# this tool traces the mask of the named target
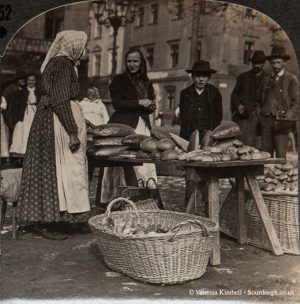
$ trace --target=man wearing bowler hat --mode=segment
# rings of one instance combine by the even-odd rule
[[[193,131],[198,130],[199,132],[199,139],[202,147],[208,145],[210,141],[210,135],[213,129],[215,129],[221,123],[223,116],[222,97],[218,89],[214,86],[208,83],[211,75],[212,74],[216,73],[216,70],[210,68],[209,62],[205,61],[194,62],[192,69],[185,70],[191,74],[193,81],[192,85],[181,91],[180,98],[180,115],[181,123],[180,136],[189,141]],[[192,193],[196,187],[196,183],[187,179],[186,184],[185,203],[187,204]],[[200,191],[199,195],[203,196],[203,201],[207,202],[207,190],[206,181],[204,180],[199,182],[197,186]],[[204,204],[200,205],[201,211],[205,214],[207,214],[207,203]]]
[[[241,130],[240,140],[245,144],[249,146],[256,146],[256,136],[258,128],[259,117],[259,106],[261,98],[261,91],[262,81],[268,74],[263,69],[266,59],[264,52],[260,50],[255,50],[251,59],[252,65],[252,69],[239,75],[235,86],[231,96],[231,105],[232,119],[237,122]]]
[[[200,141],[204,145],[208,143],[211,131],[221,123],[223,116],[222,97],[218,89],[214,86],[208,83],[211,75],[212,74],[216,73],[216,70],[210,68],[209,62],[202,60],[194,63],[192,69],[185,70],[191,74],[193,81],[192,85],[181,91],[180,98],[180,115],[181,123],[180,136],[189,141],[193,131],[197,130],[199,131]]]
[[[285,62],[291,58],[286,52],[285,48],[280,46],[274,46],[270,55],[266,57],[271,63],[273,74],[264,79],[262,85],[262,93],[261,106],[260,121],[262,129],[262,149],[272,154],[276,151],[276,157],[282,158],[286,158],[287,147],[288,145],[288,134],[292,131],[296,124],[296,120],[298,119],[298,101],[299,95],[298,82],[296,76],[285,70]]]

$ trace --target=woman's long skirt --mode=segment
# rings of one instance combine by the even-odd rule
[[[110,168],[105,168],[103,178],[101,196],[101,203],[107,203],[116,197],[117,191],[118,186],[122,186],[126,185],[124,171],[123,167],[112,167]],[[135,172],[137,179],[141,179],[145,182],[150,178],[154,178],[157,182],[157,175],[156,171],[155,164],[149,164],[147,163],[142,166],[138,166],[134,167]],[[140,134],[150,136],[150,131],[142,118],[139,118],[138,124],[135,130],[136,134]]]
[[[19,121],[16,125],[13,132],[12,145],[11,143],[10,152],[12,153],[21,154],[25,154],[29,135],[30,130],[36,111],[36,105],[27,105],[24,115],[23,121]]]
[[[20,192],[18,200],[18,211],[20,219],[27,222],[57,222],[61,221],[72,222],[86,222],[90,216],[90,209],[88,195],[88,181],[86,171],[86,154],[85,156],[86,140],[85,125],[83,115],[77,102],[72,101],[71,105],[74,118],[78,127],[78,136],[81,142],[79,150],[75,154],[70,154],[68,148],[69,138],[59,121],[57,116],[49,109],[42,109],[37,112],[33,122],[28,141],[28,145],[24,162],[22,180]]]
[[[1,149],[0,156],[3,157],[9,157],[9,133],[8,128],[5,123],[3,117],[2,112],[0,115],[1,115],[0,120],[1,118]]]

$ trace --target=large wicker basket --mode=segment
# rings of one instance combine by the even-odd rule
[[[284,252],[291,254],[300,254],[299,233],[299,216],[298,195],[290,192],[275,192],[277,193],[262,192],[265,203],[271,218],[280,243]],[[246,222],[248,243],[263,249],[271,250],[271,246],[264,228],[255,203],[248,193],[246,196]],[[220,215],[220,226],[221,231],[228,235],[235,237],[237,236],[237,221],[236,192],[232,191],[222,207]]]
[[[90,226],[104,260],[108,267],[138,280],[145,282],[160,284],[174,284],[201,277],[205,272],[211,253],[212,245],[214,234],[218,229],[218,224],[209,219],[187,214],[163,210],[159,210],[137,211],[135,205],[127,199],[123,198],[118,198],[110,203],[105,214],[92,217],[89,221]],[[163,234],[155,236],[139,236],[119,234],[104,229],[101,223],[105,217],[111,218],[117,226],[119,221],[126,221],[133,218],[136,224],[146,227],[150,225],[159,225],[167,230],[171,229],[171,233]],[[132,205],[135,211],[124,211],[110,212],[112,205],[122,200]],[[194,226],[194,230],[190,231],[190,226]]]

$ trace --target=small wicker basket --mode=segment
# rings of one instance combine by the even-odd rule
[[[108,267],[140,281],[159,284],[174,284],[198,278],[204,274],[211,254],[212,245],[214,234],[218,229],[218,224],[212,220],[188,214],[162,210],[137,211],[135,204],[125,198],[119,198],[112,201],[109,205],[105,214],[92,217],[89,221],[90,226],[104,260]],[[121,221],[133,220],[137,225],[141,225],[146,228],[152,225],[159,225],[166,230],[170,230],[170,233],[163,233],[156,236],[142,236],[118,234],[106,229],[102,224],[102,220],[107,217],[112,220],[116,226]],[[119,211],[111,213],[111,208],[113,204],[117,203],[122,200],[134,207],[135,211]]]
[[[149,178],[145,185],[143,180],[139,179],[138,181],[139,185],[138,187],[130,186],[119,186],[117,190],[117,197],[124,197],[129,199],[135,203],[138,210],[159,209],[164,209],[163,205],[157,184],[154,178]],[[133,208],[128,204],[116,209],[133,210]],[[149,188],[149,184],[150,180],[155,186],[155,188]]]

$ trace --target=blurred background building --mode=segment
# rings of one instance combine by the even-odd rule
[[[145,56],[148,66],[150,79],[154,82],[158,103],[158,111],[163,112],[163,118],[164,124],[170,124],[175,110],[179,102],[180,91],[191,83],[190,77],[184,70],[192,66],[193,62],[200,59],[210,61],[211,67],[219,71],[211,78],[211,83],[219,88],[223,96],[224,118],[229,120],[230,116],[229,108],[230,96],[238,74],[251,68],[249,59],[255,50],[262,50],[268,55],[273,45],[278,44],[285,46],[292,59],[287,64],[287,69],[298,76],[298,66],[296,56],[292,45],[282,28],[268,17],[254,10],[234,4],[197,0],[140,0],[138,4],[134,21],[126,26],[119,29],[116,44],[116,73],[122,72],[124,65],[124,55],[128,48],[133,47],[139,48]],[[81,89],[81,98],[84,97],[86,88],[90,84],[97,86],[110,112],[112,111],[108,90],[108,85],[112,69],[113,51],[113,29],[98,24],[95,18],[94,8],[91,2],[80,3],[59,7],[37,17],[25,25],[16,35],[7,47],[5,55],[1,61],[1,73],[2,89],[12,80],[17,71],[21,70],[38,72],[47,51],[57,32],[67,29],[82,30],[88,32],[88,42],[86,54],[82,58],[79,70]],[[269,63],[265,64],[266,71],[270,69]]]

